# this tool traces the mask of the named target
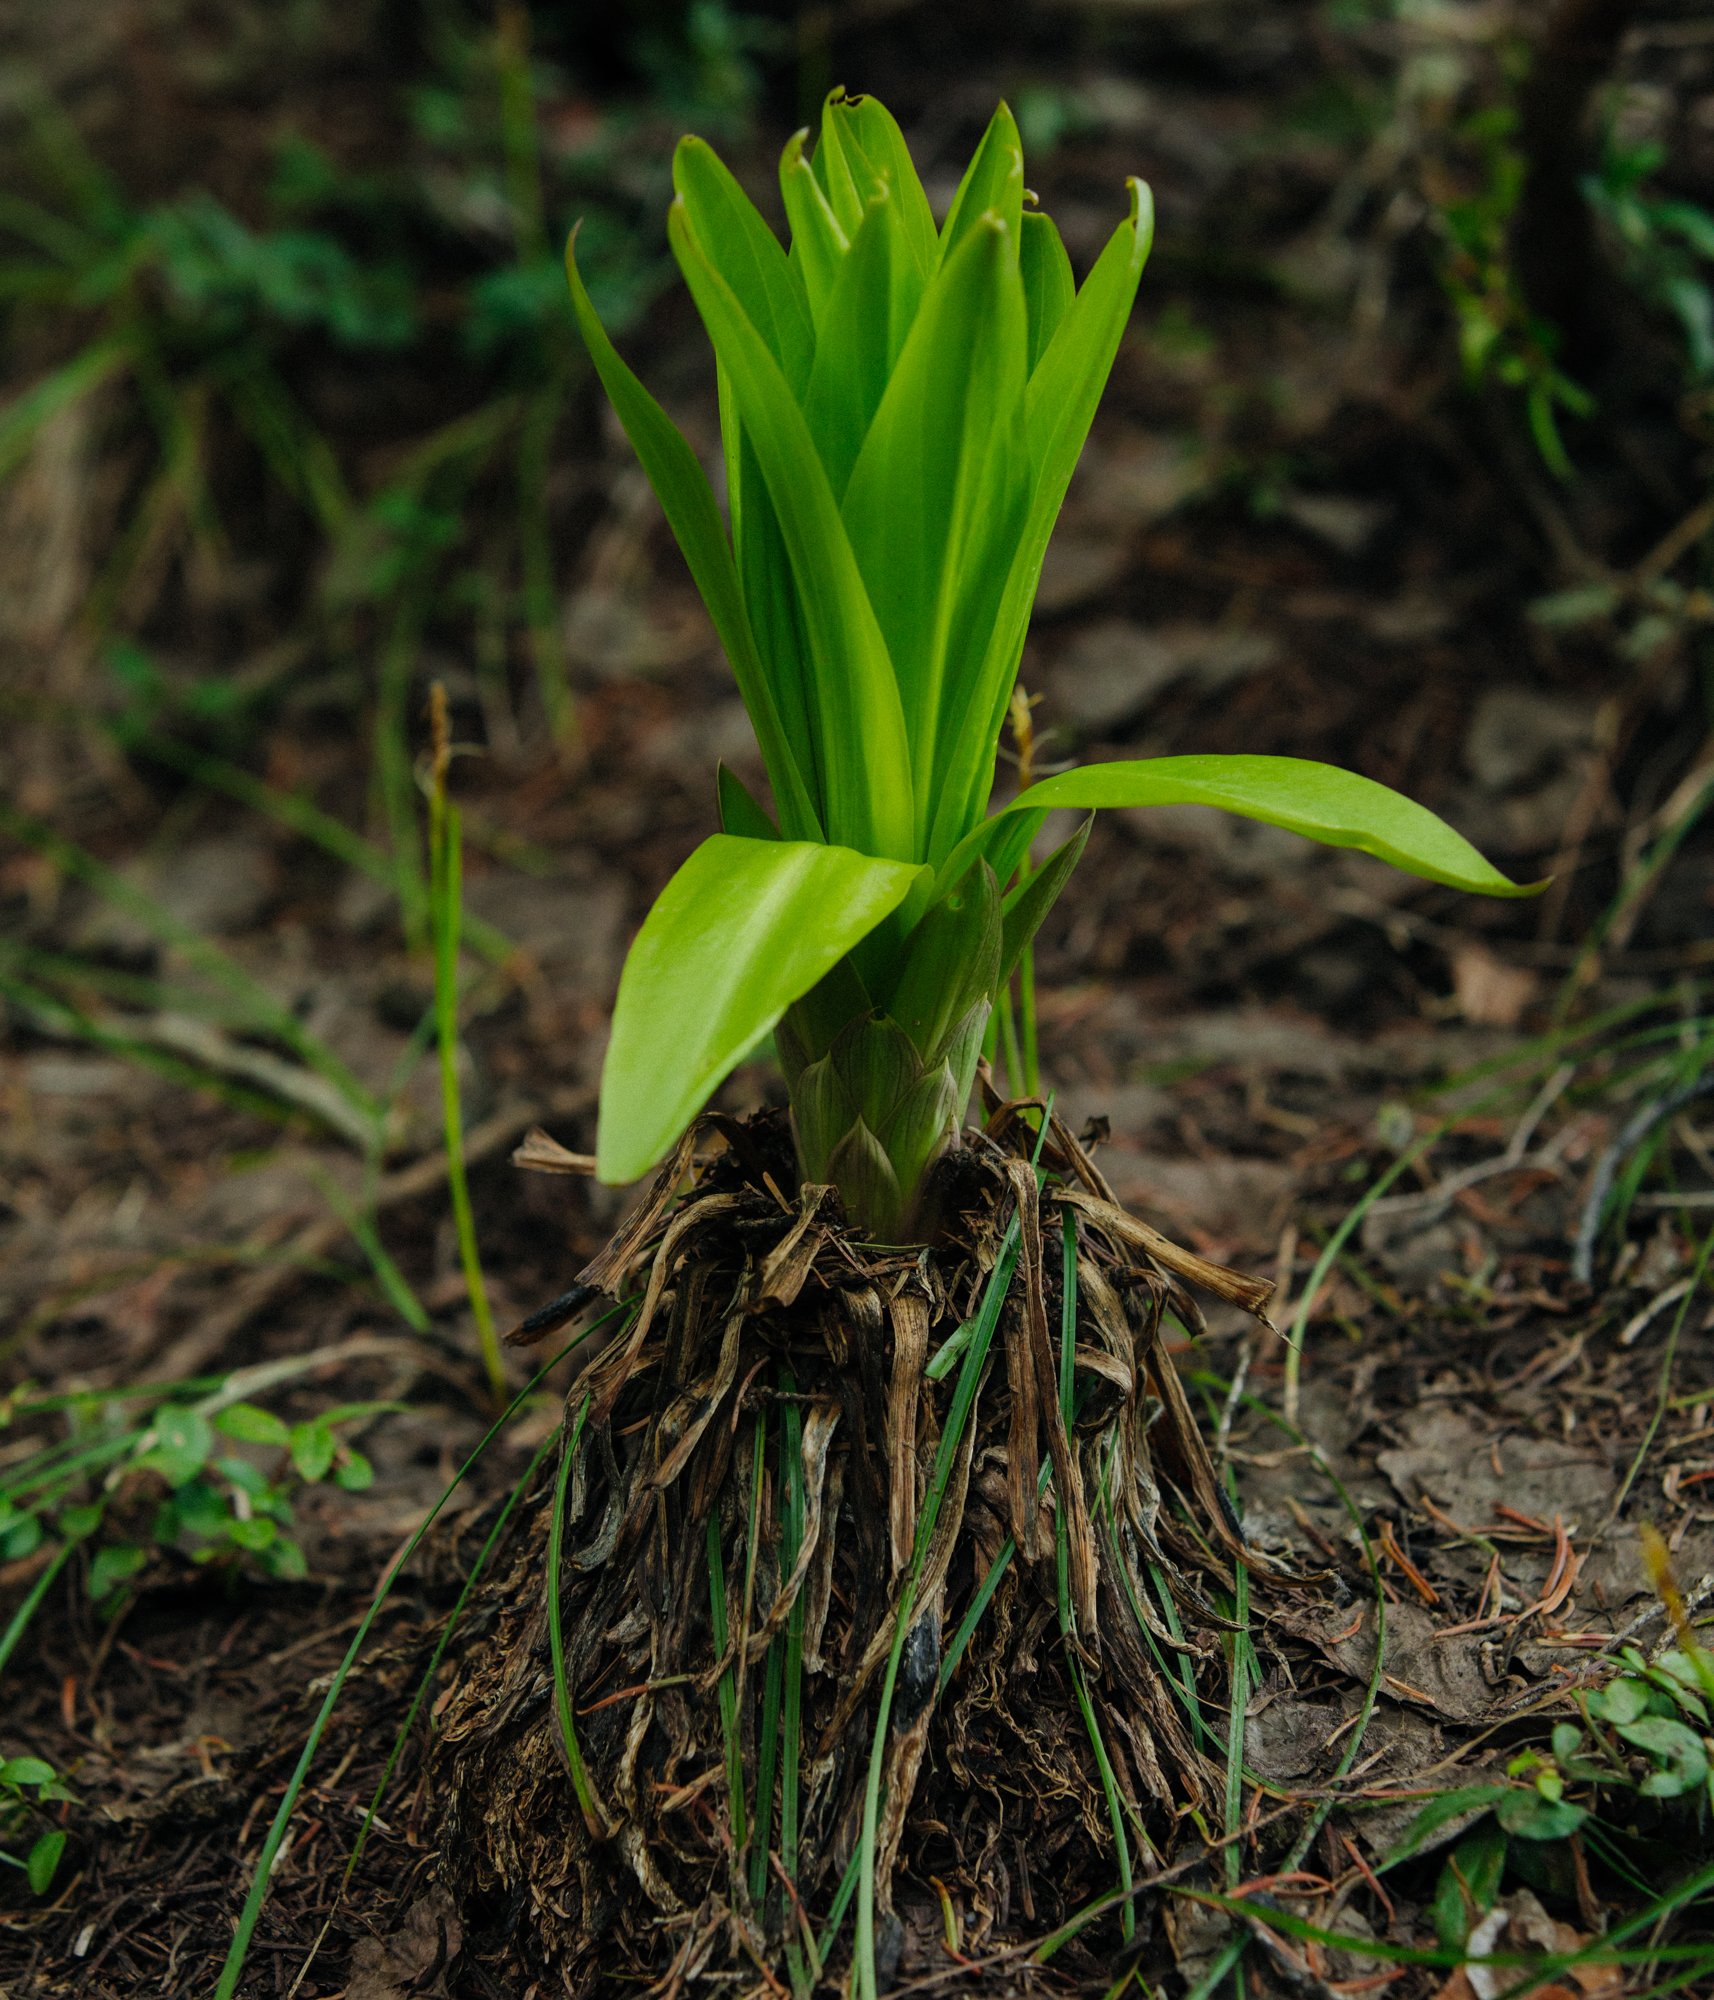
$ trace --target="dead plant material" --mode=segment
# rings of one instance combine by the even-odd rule
[[[537,1490],[459,1639],[429,1773],[441,1823],[432,1832],[468,1951],[507,1986],[540,1979],[576,1996],[609,1990],[622,1974],[679,1987],[721,1968],[771,1986],[831,1906],[857,1844],[879,1673],[903,1618],[910,1623],[893,1697],[877,1855],[877,1909],[893,1929],[893,1876],[925,1841],[978,1907],[1006,1906],[1006,1857],[1029,1841],[1036,1922],[1052,1922],[1113,1879],[1109,1818],[1059,1637],[1052,1515],[1063,1518],[1079,1661],[1130,1817],[1208,1806],[1220,1783],[1158,1664],[1209,1647],[1207,1598],[1244,1547],[1161,1337],[1166,1315],[1200,1326],[1186,1280],[1261,1314],[1270,1289],[1181,1250],[1123,1211],[1077,1141],[1053,1120],[1035,1173],[1028,1116],[1007,1106],[945,1162],[936,1196],[943,1238],[929,1250],[874,1249],[845,1229],[832,1190],[810,1186],[790,1205],[791,1145],[782,1118],[769,1116],[688,1136],[622,1230],[548,1314],[566,1318],[599,1295],[637,1299],[633,1317],[576,1380],[589,1409],[569,1483],[561,1591],[567,1678],[585,1764],[614,1824],[594,1838],[576,1808],[556,1716],[543,1577],[554,1486]],[[917,1558],[918,1522],[954,1387],[925,1373],[931,1354],[973,1316],[1014,1224],[1017,1260],[971,1418],[949,1460],[932,1538]],[[1058,1381],[1062,1246],[1068,1224],[1076,1243],[1075,1420],[1065,1420]],[[942,1656],[1010,1536],[1015,1551],[949,1677]],[[1149,1577],[1187,1613],[1189,1637],[1155,1617]],[[731,1798],[723,1708],[738,1737],[746,1797]],[[527,1164],[562,1166],[533,1144]]]

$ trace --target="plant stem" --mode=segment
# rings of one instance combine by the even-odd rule
[[[449,759],[444,692],[437,682],[431,708],[435,732],[435,751],[430,792],[430,909],[433,935],[435,1012],[448,1181],[463,1272],[479,1336],[487,1380],[496,1405],[505,1400],[505,1377],[498,1339],[484,1279],[471,1208],[463,1145],[463,1126],[458,1068],[458,968],[461,904],[461,848],[458,810],[447,798],[447,766]]]

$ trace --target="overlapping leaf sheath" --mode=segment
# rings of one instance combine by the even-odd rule
[[[800,1159],[810,1181],[838,1185],[854,1218],[882,1242],[906,1240],[925,1175],[955,1132],[970,1094],[1004,948],[1004,922],[998,882],[986,863],[979,863],[958,888],[935,903],[913,930],[887,1009],[852,1013],[850,991],[822,990],[791,1010],[776,1031],[776,1044],[788,1086]]]

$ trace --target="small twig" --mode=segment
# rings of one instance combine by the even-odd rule
[[[1433,1187],[1413,1194],[1379,1198],[1371,1204],[1369,1216],[1435,1215],[1449,1207],[1458,1194],[1489,1178],[1515,1170],[1539,1166],[1557,1171],[1561,1168],[1556,1145],[1531,1154],[1529,1146],[1547,1112],[1575,1075],[1575,1066],[1567,1062],[1554,1071],[1531,1102],[1502,1154],[1449,1174]]]

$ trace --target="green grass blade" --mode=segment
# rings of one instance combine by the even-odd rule
[[[962,1360],[920,1510],[912,1558],[901,1593],[893,1640],[884,1669],[865,1787],[860,1837],[856,1855],[858,1904],[853,1980],[857,2000],[875,2000],[878,1993],[874,1928],[875,1860],[882,1774],[893,1696],[903,1652],[914,1619],[916,1591],[966,1426],[970,1419],[1018,1254],[1019,1222],[1015,1212],[962,1350]],[[1044,1112],[1036,1140],[1036,1163],[1049,1128],[1049,1116]],[[949,1340],[940,1351],[943,1356],[953,1344]]]
[[[68,1540],[62,1543],[16,1608],[0,1636],[0,1671],[5,1666],[26,1632],[37,1610],[72,1555],[76,1542]]]
[[[505,1374],[477,1241],[464,1155],[463,1118],[459,1077],[458,969],[461,904],[461,841],[458,809],[446,799],[444,768],[437,768],[430,797],[431,899],[434,963],[435,1021],[448,1182],[462,1267],[490,1390],[497,1404],[504,1399]]]
[[[729,1663],[717,1686],[724,1756],[729,1818],[734,1851],[743,1849],[747,1831],[734,1666]],[[726,1653],[729,1642],[729,1623],[718,1508],[708,1515],[706,1535],[711,1631],[716,1658]]]
[[[779,1748],[779,1720],[783,1689],[783,1637],[776,1635],[769,1645],[765,1665],[761,1720],[757,1735],[757,1772],[754,1805],[751,1816],[750,1890],[753,1904],[760,1910],[766,1892]],[[760,1406],[757,1413],[754,1440],[751,1508],[747,1541],[743,1635],[748,1639],[759,1551],[763,1491],[765,1482],[766,1406]]]
[[[1076,1649],[1076,1629],[1071,1600],[1067,1515],[1055,1492],[1056,1582],[1059,1616],[1065,1663],[1095,1760],[1114,1842],[1120,1877],[1122,1935],[1128,1944],[1135,1933],[1135,1916],[1132,1898],[1134,1879],[1131,1851],[1118,1784]],[[1059,1379],[1058,1386],[1061,1411],[1068,1434],[1072,1434],[1077,1302],[1077,1240],[1075,1215],[1068,1209],[1062,1217],[1063,1275]]]
[[[803,1658],[806,1608],[801,1591],[788,1613],[785,1637],[781,1723],[780,1855],[788,1879],[795,1885],[799,1866]],[[784,1402],[782,1448],[785,1494],[781,1559],[782,1574],[790,1574],[801,1549],[807,1506],[802,1460],[802,1419],[800,1405],[790,1400]],[[788,1398],[795,1394],[795,1378],[788,1369],[782,1375],[782,1389]]]
[[[317,1751],[350,1672],[375,1621],[404,1568],[432,1526],[486,1450],[561,1359],[604,1324],[631,1307],[628,1303],[617,1305],[563,1346],[514,1398],[492,1424],[388,1568],[329,1685],[263,1843],[236,1930],[213,1995],[213,2000],[233,2000],[265,1901],[270,1875]]]
[[[558,1439],[558,1432],[550,1432],[543,1440],[503,1504],[468,1573],[449,1614],[443,1622],[427,1666],[419,1678],[408,1710],[398,1729],[378,1783],[367,1808],[342,1879],[348,1883],[355,1872],[416,1719],[434,1683],[446,1651],[458,1627],[469,1600],[520,1501],[531,1488],[535,1475]]]

